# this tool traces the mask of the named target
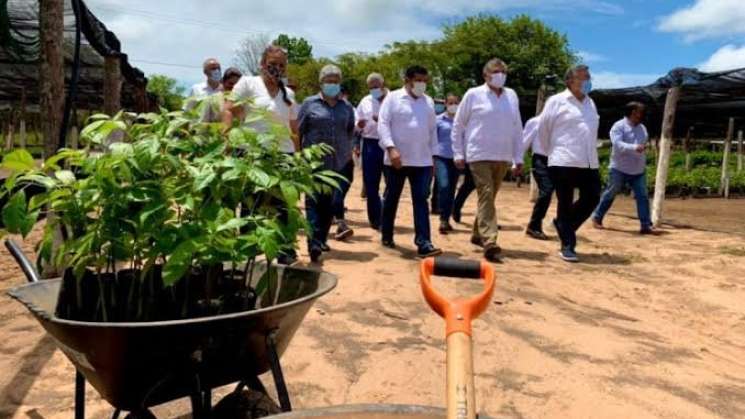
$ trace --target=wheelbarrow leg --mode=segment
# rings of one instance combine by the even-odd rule
[[[76,370],[75,385],[75,419],[84,419],[85,415],[85,378],[80,372]]]
[[[279,360],[279,357],[276,348],[276,330],[271,332],[267,336],[267,351],[274,380],[281,409],[284,412],[288,412],[292,410],[290,399]]]

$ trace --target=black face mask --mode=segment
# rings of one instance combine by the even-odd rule
[[[283,72],[280,69],[280,68],[275,65],[268,65],[266,68],[266,73],[274,79],[275,81],[280,82],[283,76]]]

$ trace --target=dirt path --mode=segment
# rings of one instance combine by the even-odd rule
[[[605,223],[614,231],[581,230],[579,248],[584,263],[569,266],[556,258],[557,243],[527,240],[521,231],[528,216],[527,189],[508,185],[498,198],[505,262],[497,266],[498,286],[491,309],[474,325],[477,398],[480,407],[492,416],[508,418],[745,418],[745,274],[745,236],[669,227],[661,237],[639,237],[637,221],[612,214]],[[323,268],[339,276],[339,286],[312,309],[282,360],[295,407],[309,407],[349,403],[399,403],[443,405],[445,375],[443,323],[431,313],[420,296],[414,252],[410,201],[405,197],[400,208],[398,241],[402,251],[383,249],[373,231],[365,227],[364,203],[355,187],[348,198],[349,216],[357,232],[351,243],[330,243],[335,250],[329,254]],[[0,304],[0,417],[25,418],[72,418],[74,370],[23,307],[3,296]],[[456,234],[434,237],[435,243],[454,255],[472,258],[480,257],[477,249],[468,243],[470,226],[458,225]],[[0,288],[6,289],[24,281],[5,251],[0,259]],[[89,389],[88,417],[107,417],[112,410]],[[184,401],[158,408],[159,417],[170,417],[188,410]],[[471,198],[463,218],[472,222],[475,197]],[[745,206],[745,201],[733,201],[733,205]]]

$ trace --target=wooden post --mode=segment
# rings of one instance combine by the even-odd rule
[[[545,83],[538,89],[537,94],[536,109],[535,116],[540,115],[544,107],[546,99],[547,91],[547,87]],[[535,178],[531,173],[530,177],[530,181],[529,202],[534,203],[537,201],[538,195],[538,187],[537,182]]]
[[[112,116],[121,110],[121,81],[120,60],[118,56],[106,56],[104,60],[104,78],[103,91],[104,113]]]
[[[13,111],[11,108],[10,115],[8,126],[7,133],[5,145],[5,150],[12,150],[14,146],[14,131],[15,129],[14,124],[14,120]]]
[[[663,205],[665,197],[667,177],[668,173],[671,147],[676,110],[681,88],[677,86],[668,90],[664,112],[662,130],[660,143],[654,194],[652,209],[652,219],[653,225],[657,227],[661,225],[662,219]]]
[[[737,156],[737,171],[738,173],[742,171],[743,169],[743,132],[741,129],[738,133]]]
[[[729,118],[729,121],[727,135],[724,141],[723,148],[722,168],[720,184],[718,192],[720,196],[725,195],[725,190],[728,189],[727,187],[729,175],[728,171],[729,167],[729,159],[732,139],[734,135],[734,118]]]
[[[685,157],[685,171],[688,173],[691,169],[691,158],[690,151],[691,139],[691,135],[694,127],[689,127],[683,145]]]
[[[61,126],[64,102],[64,61],[63,57],[64,23],[64,0],[39,0],[40,41],[40,67],[39,72],[40,94],[40,114],[45,116],[41,119],[44,138],[44,158],[51,156],[57,151]]]

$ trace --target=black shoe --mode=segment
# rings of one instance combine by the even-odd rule
[[[462,215],[460,211],[453,211],[452,217],[455,222],[457,223],[461,223]]]
[[[475,245],[481,247],[483,247],[483,243],[481,239],[479,237],[471,236],[470,242]]]
[[[501,262],[500,256],[502,249],[498,245],[494,244],[490,244],[485,247],[484,258],[488,261],[497,263]]]
[[[543,231],[531,229],[532,228],[527,228],[525,232],[527,236],[528,236],[535,239],[544,241],[549,240],[549,238]]]
[[[376,231],[380,231],[380,226],[375,224],[370,224],[370,228]]]
[[[395,243],[392,239],[390,240],[383,239],[382,241],[382,245],[387,248],[394,249],[396,248],[396,244]]]
[[[566,247],[567,248],[562,248],[559,254],[562,260],[567,261],[565,262],[575,263],[579,262],[579,259],[576,253],[573,249]]]
[[[454,229],[451,224],[447,221],[441,221],[441,223],[439,227],[439,232],[442,234],[446,234],[450,232],[454,231]]]
[[[341,241],[353,236],[354,232],[346,223],[343,219],[337,222],[337,229],[334,238],[339,241]]]
[[[323,252],[321,247],[319,246],[312,246],[309,251],[311,262],[315,263],[319,262],[321,256]]]
[[[641,227],[640,234],[643,235],[659,235],[659,231],[655,229],[652,227],[643,227],[642,229]]]
[[[321,243],[319,246],[323,253],[324,252],[329,252],[332,250],[328,244],[326,243]]]
[[[288,266],[292,266],[298,263],[297,257],[295,255],[281,254],[277,257],[277,263],[279,264]]]
[[[437,248],[433,245],[432,244],[428,244],[418,249],[417,254],[418,257],[423,258],[437,256],[442,254],[443,253],[441,249]]]

